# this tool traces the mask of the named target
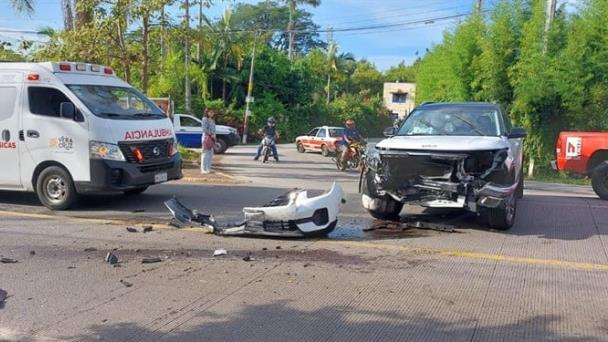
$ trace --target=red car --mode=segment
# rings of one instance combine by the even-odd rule
[[[331,153],[335,152],[337,143],[341,140],[344,129],[343,127],[335,127],[323,126],[312,129],[307,135],[300,136],[296,138],[296,144],[298,152],[303,153],[307,151],[320,151],[323,156],[327,156]]]
[[[556,143],[556,161],[553,162],[553,169],[562,170],[589,176],[592,178],[592,185],[594,190],[600,198],[608,200],[608,132],[561,132]]]

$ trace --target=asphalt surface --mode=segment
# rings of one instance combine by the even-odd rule
[[[298,154],[293,146],[280,146],[281,162],[265,164],[251,161],[254,147],[245,146],[230,149],[226,155],[215,158],[222,170],[234,175],[240,184],[218,186],[176,182],[152,188],[141,196],[129,197],[114,195],[83,198],[75,210],[53,214],[40,206],[33,194],[0,192],[0,257],[16,259],[18,263],[0,263],[0,288],[9,295],[0,305],[0,341],[236,341],[608,341],[608,202],[597,199],[590,188],[527,182],[524,200],[520,200],[515,227],[505,232],[491,231],[474,217],[456,212],[431,212],[412,207],[405,208],[402,217],[450,223],[455,232],[415,229],[374,221],[362,210],[356,192],[358,176],[355,172],[338,173],[329,159],[313,153]],[[287,240],[216,237],[197,229],[173,229],[164,227],[169,215],[161,202],[175,195],[187,205],[226,220],[239,218],[242,206],[261,204],[295,186],[319,192],[330,187],[337,180],[348,194],[338,229],[327,239]],[[117,255],[120,267],[114,267],[103,260],[109,250]],[[141,264],[143,257],[161,257],[160,263]],[[221,247],[229,251],[227,256],[213,257],[213,252]],[[154,231],[143,234],[141,227],[153,222]],[[129,233],[124,227],[136,226],[139,232]]]

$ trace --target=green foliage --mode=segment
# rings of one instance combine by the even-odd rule
[[[388,82],[412,82],[412,83],[416,81],[416,68],[419,61],[417,61],[414,65],[410,66],[406,65],[403,61],[396,66],[389,68],[385,73],[385,81]]]
[[[525,127],[529,134],[526,143],[526,156],[534,158],[541,171],[549,169],[549,160],[553,158],[554,141],[559,131],[567,129],[594,130],[608,130],[608,26],[604,24],[608,12],[608,3],[604,0],[588,0],[581,3],[580,11],[569,15],[561,8],[553,22],[549,34],[545,35],[545,0],[501,0],[487,19],[475,15],[444,34],[443,41],[426,54],[417,67],[417,102],[432,101],[497,101],[508,110],[516,124]]]
[[[240,128],[243,124],[254,43],[257,42],[252,94],[256,101],[250,104],[251,115],[249,135],[263,126],[269,116],[275,116],[283,141],[288,141],[318,125],[341,125],[346,118],[353,117],[364,134],[377,135],[388,122],[388,116],[381,99],[382,85],[386,77],[371,63],[365,60],[357,61],[351,53],[340,51],[336,43],[327,45],[319,39],[318,28],[305,6],[318,6],[320,0],[299,0],[263,1],[256,4],[237,3],[233,10],[228,7],[220,18],[212,19],[203,16],[209,1],[203,1],[199,24],[186,27],[182,14],[164,11],[164,7],[174,4],[175,0],[128,0],[112,1],[80,0],[79,10],[88,15],[87,20],[81,21],[74,30],[64,31],[44,30],[49,39],[47,44],[41,45],[29,58],[38,61],[75,60],[111,66],[121,78],[146,92],[151,97],[172,97],[177,113],[186,113],[185,86],[187,75],[191,82],[190,114],[201,117],[205,108],[215,109],[218,114],[218,122]],[[294,40],[295,60],[290,61],[287,55],[289,36],[286,30],[291,16],[294,30],[299,31]],[[402,64],[391,74],[407,74],[408,81],[413,78],[413,69]],[[201,2],[191,1],[190,15],[195,19]],[[262,29],[256,36],[252,28]],[[189,42],[188,50],[184,49],[186,38]],[[191,61],[187,68],[186,59]]]

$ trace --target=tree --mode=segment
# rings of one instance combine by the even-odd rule
[[[294,38],[295,34],[294,29],[294,21],[296,12],[296,8],[298,4],[309,5],[315,7],[319,6],[321,1],[319,0],[283,0],[286,1],[289,9],[289,19],[287,29],[289,35],[288,52],[288,56],[291,62],[294,58]]]
[[[416,82],[416,76],[415,65],[411,66],[407,66],[403,60],[396,66],[389,68],[385,73],[384,77],[386,82]]]
[[[277,1],[266,1],[256,4],[238,3],[234,9],[232,17],[233,28],[237,30],[249,30],[256,28],[268,31],[261,34],[260,41],[276,49],[284,51],[288,51],[289,47],[289,39],[290,35],[288,31],[280,31],[276,32],[271,30],[287,26],[289,21],[289,7],[280,6]],[[296,31],[301,32],[294,36],[292,49],[294,54],[298,54],[305,55],[310,51],[318,47],[325,47],[325,43],[319,39],[318,31],[320,27],[314,23],[312,14],[302,9],[297,9],[293,16],[294,20],[293,26]],[[251,34],[247,36],[247,40],[254,40]]]
[[[221,75],[222,87],[222,98],[226,103],[227,97],[227,86],[228,82],[237,80],[236,72],[241,70],[244,57],[244,49],[242,44],[239,40],[238,34],[234,33],[231,20],[232,16],[232,12],[230,8],[226,8],[221,19],[214,23],[207,18],[202,18],[213,35],[216,42],[215,48],[217,54],[221,55],[222,63]],[[231,62],[235,64],[236,70],[229,67]]]
[[[24,13],[28,15],[29,15],[33,14],[34,10],[34,0],[9,0],[9,3],[12,8],[18,13]]]
[[[331,86],[332,74],[336,74],[344,69],[344,66],[349,62],[354,62],[354,56],[350,53],[342,53],[338,54],[339,46],[334,42],[330,42],[325,52],[326,61],[327,85],[326,89],[327,95],[326,103],[329,104],[331,97]]]

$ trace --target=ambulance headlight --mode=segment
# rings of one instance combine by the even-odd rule
[[[117,145],[113,144],[95,141],[90,141],[90,159],[103,159],[121,161],[126,161],[122,153]]]

